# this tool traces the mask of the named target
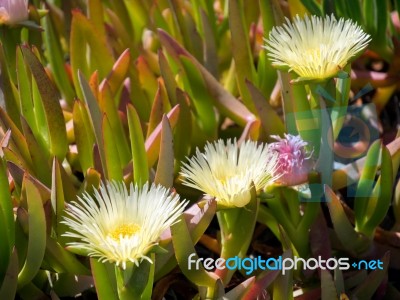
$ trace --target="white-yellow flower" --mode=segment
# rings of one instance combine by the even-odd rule
[[[277,68],[287,69],[296,73],[303,79],[316,80],[323,80],[334,77],[350,62],[358,56],[367,46],[371,37],[353,22],[342,18],[337,21],[333,15],[324,18],[315,16],[301,18],[296,16],[293,23],[286,19],[286,23],[281,26],[274,27],[271,31],[264,47],[269,51],[268,55],[270,59]]]
[[[262,189],[274,180],[273,176],[277,167],[278,158],[277,154],[271,151],[267,145],[258,145],[253,141],[247,141],[238,146],[236,141],[232,142],[228,140],[226,145],[222,139],[212,144],[207,142],[203,155],[197,148],[196,155],[189,160],[189,162],[184,164],[181,173],[183,177],[183,184],[202,191],[209,196],[215,197],[218,204],[223,207],[242,207],[249,203],[251,196],[250,189],[253,181],[256,190]]]
[[[94,198],[86,193],[76,202],[71,202],[67,207],[67,216],[64,221],[72,230],[64,234],[64,235],[78,240],[67,245],[74,249],[85,252],[89,256],[98,258],[102,262],[111,262],[125,269],[128,262],[138,264],[144,259],[152,261],[147,255],[150,249],[157,244],[162,232],[171,226],[183,212],[187,202],[179,202],[179,196],[171,194],[165,187],[146,184],[141,188],[131,185],[129,192],[123,183],[109,182],[94,193]]]
[[[0,0],[0,25],[3,24],[11,25],[24,21],[28,19],[28,0]]]

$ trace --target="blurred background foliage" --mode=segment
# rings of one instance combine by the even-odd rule
[[[400,161],[400,140],[397,133],[400,115],[398,93],[400,66],[400,1],[362,0],[259,0],[157,0],[92,0],[46,1],[34,0],[29,2],[29,22],[20,26],[0,26],[0,88],[0,191],[0,299],[55,299],[79,296],[83,299],[105,299],[114,290],[106,280],[110,274],[109,267],[66,251],[65,225],[61,223],[65,204],[85,191],[92,192],[104,179],[140,183],[150,180],[172,188],[195,205],[185,212],[185,219],[159,242],[170,252],[155,255],[154,281],[149,281],[143,294],[141,299],[204,299],[206,287],[216,289],[215,298],[246,299],[399,299],[400,239],[400,187],[397,172]],[[220,249],[219,229],[215,222],[216,203],[194,204],[202,194],[181,185],[179,174],[181,164],[195,149],[219,138],[252,139],[271,143],[270,135],[282,135],[290,129],[284,114],[292,109],[301,91],[289,83],[290,78],[273,69],[262,44],[270,29],[297,14],[333,15],[354,20],[373,37],[369,49],[352,64],[347,111],[343,128],[332,149],[335,159],[332,183],[324,187],[326,203],[302,202],[298,191],[287,187],[277,187],[280,196],[262,201],[256,217],[257,221],[248,254],[266,257],[300,255],[304,257],[348,257],[352,260],[382,259],[385,270],[364,270],[305,272],[295,270],[284,275],[277,271],[264,271],[248,276],[238,271],[226,288],[208,271],[189,272],[184,260],[195,250],[203,257],[218,257]],[[346,142],[350,130],[360,123],[367,133],[360,129],[352,140]],[[310,183],[320,183],[320,174],[312,173]]]

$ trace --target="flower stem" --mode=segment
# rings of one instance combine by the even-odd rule
[[[253,185],[251,193],[252,195],[250,202],[246,207],[240,208],[232,208],[218,211],[217,216],[221,232],[221,258],[227,259],[236,257],[243,258],[246,254],[251,241],[257,218],[259,206],[259,201],[256,196],[256,192]],[[224,269],[217,269],[215,272],[222,280],[224,287],[228,284],[236,270]]]
[[[334,151],[333,147],[334,143],[333,134],[333,128],[329,110],[336,99],[334,80],[330,79],[323,84],[310,84],[309,86],[311,94],[311,100],[315,108],[313,111],[318,125],[321,129],[320,137],[315,137],[315,142],[319,139],[320,148],[319,153],[315,153],[318,157],[316,168],[321,175],[321,184],[331,186],[333,169]],[[313,198],[319,198],[323,195],[313,195]]]
[[[97,296],[100,300],[104,299],[105,300],[117,300],[119,299],[116,285],[116,281],[115,274],[113,271],[113,265],[109,263],[104,263],[100,262],[96,259],[90,258],[91,269],[93,278],[94,279]]]
[[[267,226],[272,232],[275,236],[277,238],[280,240],[281,238],[279,230],[279,224],[275,217],[274,216],[272,211],[268,208],[263,205],[260,205],[259,213],[257,217],[257,221]]]
[[[315,218],[315,205],[319,205],[319,203],[307,203],[305,214],[301,217],[299,213],[300,207],[299,196],[295,191],[291,192],[290,188],[284,187],[274,187],[273,190],[269,190],[268,192],[274,194],[275,198],[270,198],[266,200],[269,208],[279,224],[281,224],[285,232],[293,245],[296,252],[302,257],[307,257],[309,254],[309,240],[308,235],[309,227]],[[261,205],[260,212],[265,215],[268,209],[262,206]],[[277,238],[281,239],[281,232]]]
[[[148,260],[144,260],[137,266],[131,263],[129,263],[125,269],[116,266],[115,269],[119,299],[122,300],[137,299],[141,299],[143,294],[146,292],[146,288],[149,282],[152,284],[153,280],[151,276],[155,276],[151,271],[151,264]]]

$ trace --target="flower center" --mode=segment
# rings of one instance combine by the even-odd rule
[[[321,59],[321,49],[319,48],[309,48],[311,49],[307,49],[306,52],[308,54],[310,58],[315,59],[319,59],[317,60]]]
[[[227,177],[219,177],[221,178],[217,178],[217,179],[220,183],[224,185],[226,183],[227,179]]]
[[[112,239],[116,240],[118,240],[122,237],[129,237],[137,233],[141,228],[140,226],[134,223],[130,223],[128,224],[122,224],[118,226],[111,231],[110,230],[109,235]]]

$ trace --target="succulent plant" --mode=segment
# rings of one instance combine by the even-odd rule
[[[400,65],[399,35],[400,27],[398,1],[259,0],[251,3],[241,0],[145,0],[0,1],[0,299],[52,299],[74,297],[91,299],[400,299],[396,274],[399,270],[400,192],[399,176],[400,150],[398,90]]]

